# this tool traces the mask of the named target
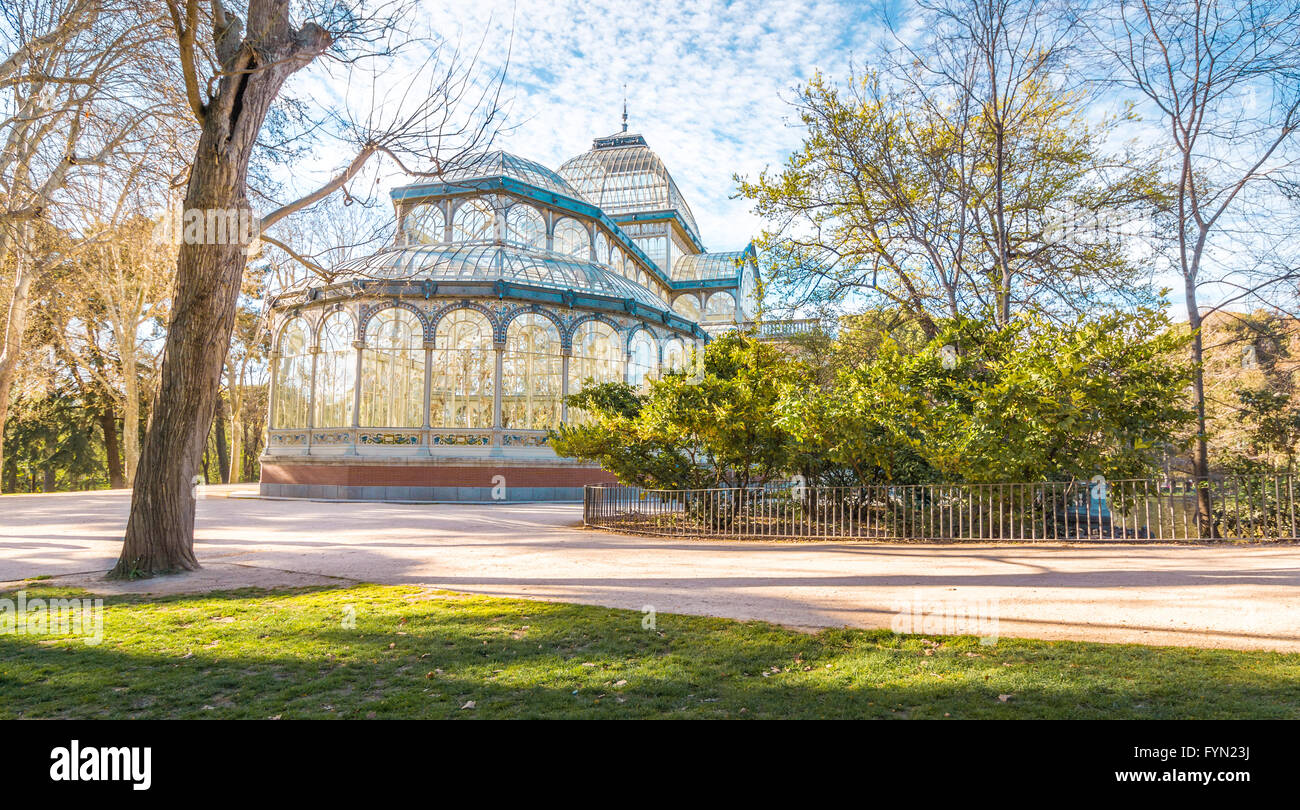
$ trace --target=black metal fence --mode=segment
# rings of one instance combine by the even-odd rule
[[[1103,541],[1296,540],[1299,535],[1294,476],[1266,476],[1207,481],[1175,480],[1105,480],[1041,483],[827,487],[791,485],[690,490],[656,490],[616,486],[587,486],[584,493],[584,523],[588,526],[651,535],[718,538],[847,539],[898,541]],[[1197,499],[1208,501],[1208,520],[1198,520]]]

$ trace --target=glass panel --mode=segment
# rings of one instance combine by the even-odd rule
[[[546,245],[546,237],[545,220],[538,210],[528,205],[516,204],[508,209],[505,217],[507,242],[538,250],[544,250]]]
[[[276,384],[274,410],[272,425],[276,428],[298,428],[307,426],[310,387],[311,383],[311,355],[307,352],[310,342],[308,324],[300,317],[296,317],[287,323],[281,331],[279,349],[281,356],[276,365]]]
[[[562,388],[562,361],[559,332],[550,320],[540,315],[529,313],[516,318],[510,323],[503,360],[502,395],[502,425],[510,429],[547,429],[559,425]]]
[[[624,353],[619,336],[613,328],[599,321],[589,321],[580,325],[573,337],[569,371],[569,394],[575,394],[587,384],[624,381]],[[587,415],[579,409],[569,408],[569,423],[580,424],[587,420]]]
[[[587,229],[574,219],[564,218],[556,222],[554,230],[554,248],[555,252],[584,259],[590,258],[590,244]]]
[[[414,205],[405,215],[404,226],[408,244],[433,244],[442,243],[445,239],[445,218],[440,206],[432,203]]]
[[[635,335],[631,343],[631,352],[629,370],[629,382],[634,385],[640,385],[648,378],[656,376],[658,363],[656,343],[646,331],[642,330]]]
[[[582,199],[581,195],[555,172],[540,164],[500,150],[471,154],[452,162],[440,176],[443,181],[450,182],[489,177],[509,177],[549,191],[555,192],[577,199]]]
[[[673,310],[683,317],[694,322],[699,322],[701,319],[701,315],[698,301],[694,295],[689,294],[685,294],[678,297],[673,304]]]
[[[562,291],[569,289],[594,292],[620,298],[628,298],[651,307],[661,307],[663,302],[648,290],[635,283],[636,265],[628,260],[624,276],[611,273],[585,255],[580,257],[528,252],[483,242],[458,242],[452,244],[382,251],[341,265],[334,277],[335,284],[360,279],[380,279],[449,281],[506,279]]]
[[[352,425],[352,408],[354,400],[355,355],[352,320],[346,313],[336,312],[327,317],[321,326],[320,345],[316,368],[315,427],[347,427]]]
[[[663,349],[663,369],[668,370],[681,370],[685,368],[688,360],[688,350],[685,342],[677,338],[673,338],[665,342]]]
[[[736,307],[734,298],[729,292],[718,292],[711,295],[708,300],[705,312],[706,318],[710,320],[734,320]]]
[[[482,200],[470,199],[460,203],[453,216],[453,241],[495,241],[495,215],[492,207]]]
[[[370,427],[419,427],[423,425],[425,357],[421,322],[410,310],[393,307],[385,310],[373,317],[367,328],[366,346],[363,354],[361,424]]]
[[[610,214],[674,209],[692,232],[699,233],[691,210],[661,159],[643,142],[637,145],[598,148],[570,160],[559,168],[558,173],[588,200]]]
[[[740,301],[742,316],[746,319],[750,319],[757,310],[757,282],[752,268],[746,268],[743,275],[740,290]]]
[[[492,331],[489,321],[483,314],[471,309],[459,309],[445,315],[438,324],[433,353],[430,417],[432,426],[464,428],[491,428],[493,424],[493,384],[495,373],[495,358],[492,343]]]
[[[743,251],[683,255],[674,262],[672,277],[677,280],[729,279],[738,277],[746,262],[747,254]]]
[[[665,268],[667,263],[667,238],[660,236],[654,237],[644,237],[633,240],[646,256],[661,269]]]

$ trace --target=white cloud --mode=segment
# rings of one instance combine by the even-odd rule
[[[666,163],[691,206],[710,250],[739,249],[763,227],[744,201],[728,199],[734,191],[733,173],[753,175],[765,166],[779,163],[799,144],[800,132],[789,127],[791,90],[818,69],[843,77],[853,52],[868,52],[874,16],[860,3],[811,0],[668,3],[480,0],[474,3],[425,1],[427,27],[472,52],[482,42],[480,69],[500,69],[509,54],[506,90],[511,102],[508,127],[495,145],[553,167],[589,149],[592,138],[619,131],[626,83],[631,131],[640,132]],[[314,87],[320,78],[303,77],[310,94],[322,99],[344,95],[356,101],[365,88]],[[380,80],[399,83],[402,71],[393,69]],[[395,175],[384,183],[403,182]]]

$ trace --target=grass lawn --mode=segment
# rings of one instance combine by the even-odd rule
[[[0,718],[648,718],[1300,718],[1300,655],[1004,639],[983,647],[974,637],[899,636],[887,631],[828,630],[810,635],[763,623],[658,614],[655,629],[643,629],[640,612],[451,594],[412,587],[366,586],[354,588],[235,592],[145,600],[129,597],[106,600],[103,643],[95,647],[70,637],[0,634]],[[27,598],[85,595],[29,583]]]

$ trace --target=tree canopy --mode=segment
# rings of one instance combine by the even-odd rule
[[[818,358],[807,350],[792,352],[748,335],[732,334],[711,342],[704,350],[702,378],[672,372],[638,390],[621,383],[588,386],[569,400],[592,416],[588,424],[561,428],[552,441],[559,454],[597,462],[628,484],[653,488],[743,486],[797,475],[809,483],[838,484],[957,482],[983,483],[1141,477],[1156,471],[1170,443],[1183,434],[1193,415],[1184,405],[1189,371],[1181,359],[1188,337],[1155,309],[1079,317],[1061,325],[1039,315],[1022,315],[1004,327],[964,318],[939,321],[935,337],[910,347],[885,334],[869,352],[818,381]]]

